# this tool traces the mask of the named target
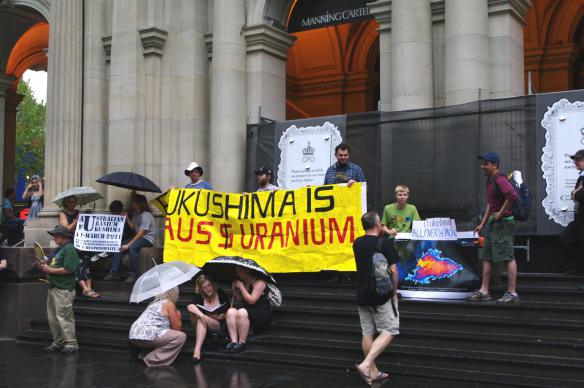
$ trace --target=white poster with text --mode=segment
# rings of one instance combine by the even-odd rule
[[[334,153],[335,147],[341,143],[341,135],[337,126],[328,121],[319,126],[298,127],[294,125],[288,127],[281,137],[278,145],[281,152],[281,161],[278,167],[278,186],[290,190],[307,186],[323,185],[326,170],[336,161]]]
[[[566,226],[574,217],[574,203],[571,198],[571,194],[579,174],[569,156],[584,148],[584,102],[578,102],[571,103],[566,99],[561,99],[548,108],[541,123],[546,130],[545,141],[542,157],[542,165],[543,177],[546,182],[546,192],[547,196],[543,199],[542,204],[548,217],[562,226]]]
[[[411,236],[411,240],[441,241],[458,240],[455,220],[448,218],[431,218],[421,221],[413,221]]]
[[[103,214],[80,214],[78,219],[74,241],[75,248],[82,251],[99,252],[119,252],[121,244],[126,216]]]

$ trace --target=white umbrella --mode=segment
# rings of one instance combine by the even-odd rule
[[[138,278],[134,285],[130,299],[130,303],[137,303],[163,293],[188,281],[202,269],[184,262],[174,261],[156,265]]]
[[[60,193],[54,198],[52,202],[61,207],[63,206],[63,200],[68,197],[73,196],[77,197],[78,204],[82,206],[100,199],[103,199],[102,195],[95,190],[94,188],[90,187],[74,187]]]

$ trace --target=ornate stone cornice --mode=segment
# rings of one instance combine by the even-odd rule
[[[207,52],[208,58],[210,61],[212,59],[212,55],[213,39],[213,33],[207,33],[205,34],[204,35],[204,41],[207,48]]]
[[[443,0],[432,0],[431,4],[432,20],[433,23],[440,22],[444,22],[445,18],[445,1]]]
[[[488,0],[488,10],[489,16],[499,14],[503,14],[507,13],[511,14],[514,18],[522,24],[525,24],[525,20],[524,18],[528,11],[531,6],[531,0]]]
[[[150,56],[162,56],[164,46],[168,33],[165,31],[156,27],[150,27],[143,29],[139,30],[140,37],[142,44],[143,50],[143,54],[145,57]]]
[[[391,31],[391,0],[379,0],[371,3],[367,3],[371,14],[373,15],[380,26],[378,30],[380,32],[387,31]]]
[[[289,49],[294,43],[296,37],[272,26],[265,24],[249,26],[244,27],[243,32],[246,42],[248,55],[249,53],[263,52],[283,60],[287,60],[287,54]]]
[[[106,36],[101,38],[104,51],[105,51],[105,61],[108,65],[109,64],[111,60],[111,50],[112,40],[112,36]]]

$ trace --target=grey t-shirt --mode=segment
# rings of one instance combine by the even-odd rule
[[[145,231],[143,238],[144,238],[153,244],[156,238],[157,233],[155,220],[151,212],[145,211],[139,214],[134,214],[132,221],[135,226],[136,232],[143,230]]]

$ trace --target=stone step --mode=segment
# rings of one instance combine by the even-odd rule
[[[464,386],[492,385],[499,387],[513,386],[522,387],[581,387],[581,380],[577,378],[571,378],[562,373],[551,377],[539,376],[531,374],[524,375],[511,373],[507,370],[478,370],[469,368],[465,358],[456,358],[447,364],[446,368],[438,367],[419,361],[416,355],[414,362],[409,362],[403,358],[397,359],[388,353],[378,364],[380,369],[390,371],[391,375],[433,378],[438,382],[446,379],[458,382]],[[340,353],[336,350],[324,349],[317,352],[308,352],[295,346],[264,344],[260,341],[250,342],[249,351],[234,355],[217,352],[206,352],[205,358],[214,359],[253,362],[283,366],[310,366],[314,368],[345,370],[351,370],[353,364],[362,357],[357,351],[356,355]],[[79,338],[81,347],[100,348],[114,350],[128,349],[127,341],[116,338],[101,337],[103,338]],[[48,343],[48,331],[30,330],[19,335],[19,341],[29,343]],[[188,355],[192,354],[192,348],[185,346],[182,353]],[[439,386],[432,383],[432,387]]]

